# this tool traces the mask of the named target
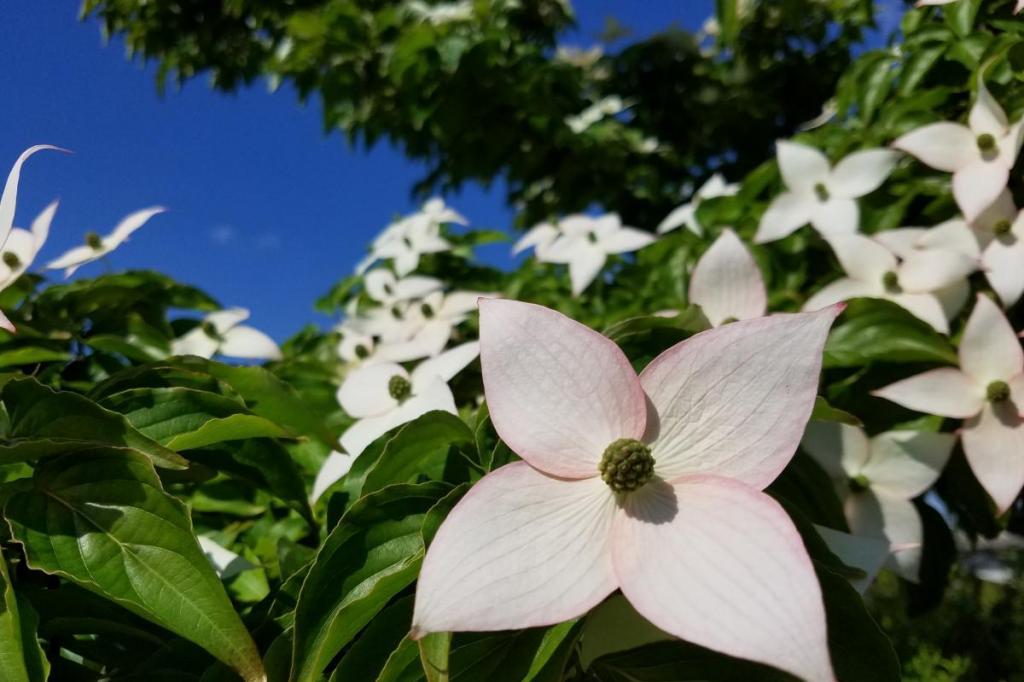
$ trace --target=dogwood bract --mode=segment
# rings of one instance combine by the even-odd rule
[[[255,328],[240,324],[251,315],[246,308],[235,307],[210,313],[204,318],[203,322],[172,343],[172,355],[194,355],[206,358],[210,358],[217,354],[238,358],[276,360],[281,358],[281,352],[276,343],[268,336]]]
[[[524,459],[490,472],[467,493],[442,524],[425,557],[417,589],[412,630],[415,639],[431,632],[506,630],[554,624],[583,615],[617,589],[654,625],[683,639],[732,655],[766,663],[811,680],[832,680],[821,591],[802,540],[781,506],[761,491],[785,468],[798,444],[815,400],[824,341],[840,306],[810,314],[777,315],[739,322],[699,334],[663,352],[638,377],[623,353],[611,340],[552,310],[528,303],[485,299],[480,302],[481,356],[485,393],[493,425],[506,444]]]
[[[758,243],[770,242],[787,236],[809,222],[813,228],[823,235],[846,234],[856,232],[859,227],[859,209],[856,199],[876,190],[889,175],[899,155],[891,150],[872,149],[855,152],[842,159],[833,167],[826,156],[816,149],[799,143],[782,140],[777,143],[777,159],[779,171],[788,190],[774,198],[762,217],[754,241]]]
[[[565,217],[559,224],[561,235],[546,249],[544,260],[551,263],[568,264],[573,296],[580,295],[598,275],[605,264],[609,255],[636,251],[654,242],[656,237],[646,232],[622,225],[619,215],[613,213],[594,217],[579,214]]]
[[[832,478],[851,529],[855,535],[886,539],[892,550],[891,567],[912,582],[918,582],[923,540],[923,524],[911,500],[926,491],[938,478],[948,459],[956,439],[954,434],[913,431],[890,431],[868,438],[862,428],[841,423],[811,421],[801,444]]]
[[[872,394],[917,411],[965,420],[961,434],[965,454],[974,474],[1002,513],[1010,506],[1024,485],[1024,421],[1021,417],[1021,407],[1024,403],[1024,354],[1017,336],[997,305],[986,296],[979,294],[974,308],[965,326],[959,348],[960,368],[938,368],[888,385]]]
[[[0,252],[0,290],[7,288],[23,274],[31,265],[48,237],[50,227],[59,202],[55,201],[46,207],[33,221],[29,230],[14,227],[9,233],[7,240]]]
[[[731,229],[725,229],[697,263],[692,274],[689,287],[689,301],[698,304],[713,326],[718,326],[727,321],[747,319],[763,316],[767,309],[767,295],[761,271],[748,249]]]
[[[101,236],[94,232],[86,233],[86,244],[71,249],[55,260],[45,265],[49,269],[64,269],[66,277],[70,277],[79,267],[99,259],[114,250],[130,237],[133,233],[147,223],[150,218],[167,210],[162,207],[152,207],[129,214],[106,236]]]
[[[729,184],[721,174],[715,173],[696,191],[688,202],[679,206],[667,215],[658,226],[656,230],[658,234],[663,234],[684,226],[696,235],[702,235],[702,228],[696,217],[697,210],[701,202],[708,199],[735,195],[740,188],[740,184]]]
[[[952,185],[954,198],[967,220],[972,221],[994,202],[1007,185],[1010,170],[1015,162],[1021,147],[1024,123],[1021,119],[1010,125],[1003,109],[992,97],[983,81],[979,76],[977,96],[968,116],[968,125],[952,122],[938,122],[918,128],[897,139],[892,146],[914,156],[930,167],[953,174]]]

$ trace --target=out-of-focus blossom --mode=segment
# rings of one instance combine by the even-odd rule
[[[735,183],[727,183],[723,175],[715,172],[692,196],[690,201],[677,207],[665,217],[657,227],[657,234],[663,234],[684,226],[693,233],[698,235],[702,234],[702,228],[697,219],[696,212],[701,202],[705,200],[725,196],[733,196],[739,191],[740,185]]]
[[[975,475],[1002,513],[1013,503],[1024,484],[1024,420],[1021,416],[1021,407],[1024,403],[1024,355],[1018,338],[996,303],[980,293],[964,330],[959,348],[960,368],[947,367],[928,371],[882,388],[873,394],[917,411],[953,418],[965,418],[961,434],[965,455]]]
[[[350,470],[355,458],[344,452],[332,451],[323,463],[315,478],[310,497],[310,504],[315,503],[323,494],[329,488]]]
[[[622,225],[619,215],[612,213],[594,217],[579,214],[566,217],[559,224],[561,234],[545,251],[545,262],[568,264],[573,296],[579,295],[593,282],[604,266],[609,255],[629,253],[655,242],[655,237],[649,233]]]
[[[201,535],[197,537],[199,545],[205,556],[219,577],[224,581],[234,577],[244,571],[256,568],[256,566],[243,557],[224,547],[209,537]]]
[[[972,221],[994,202],[1005,188],[1024,139],[1024,123],[1020,120],[1010,125],[1003,109],[992,97],[983,81],[979,76],[977,97],[968,117],[968,125],[952,122],[940,122],[926,125],[909,132],[893,142],[893,146],[914,156],[930,167],[953,174],[952,183],[954,198],[967,220]]]
[[[609,96],[601,99],[588,107],[578,114],[566,118],[565,123],[574,133],[579,134],[598,122],[608,117],[616,116],[626,110],[629,105],[617,96]]]
[[[470,342],[451,349],[419,364],[411,373],[396,363],[383,362],[360,367],[348,375],[338,391],[337,398],[342,408],[357,421],[345,431],[340,440],[342,449],[352,457],[358,457],[369,444],[390,430],[433,410],[439,410],[457,414],[454,398],[447,382],[474,360],[479,353],[479,343]]]
[[[843,505],[847,520],[854,535],[883,539],[888,542],[892,553],[889,566],[907,580],[918,582],[923,542],[923,523],[911,500],[926,491],[938,478],[950,455],[956,440],[954,434],[913,431],[889,431],[869,439],[861,428],[835,422],[812,421],[808,426],[801,445],[822,467],[832,479]]]
[[[638,377],[623,353],[608,339],[552,310],[521,302],[484,299],[480,304],[482,361],[485,391],[492,422],[501,439],[524,459],[486,474],[450,512],[427,551],[417,588],[412,633],[414,640],[432,632],[504,630],[549,625],[581,616],[618,588],[644,618],[670,634],[730,655],[762,662],[811,680],[833,680],[820,588],[802,540],[781,506],[761,491],[789,462],[815,401],[823,344],[838,309],[808,314],[768,316],[703,332],[663,352]]]
[[[526,232],[513,246],[512,254],[516,255],[529,248],[533,248],[538,260],[545,261],[548,247],[555,242],[561,234],[559,227],[555,224],[543,222],[536,225]]]
[[[889,175],[899,155],[891,150],[871,149],[852,153],[833,166],[823,154],[816,149],[802,144],[784,140],[777,143],[777,158],[779,169],[787,190],[774,199],[762,217],[755,238],[756,244],[782,239],[807,223],[824,236],[854,233],[859,229],[859,208],[856,200],[878,188]]]
[[[174,341],[171,350],[173,355],[194,355],[206,358],[210,358],[216,355],[247,359],[277,360],[281,358],[281,351],[275,342],[268,336],[255,328],[240,324],[251,315],[246,308],[235,307],[213,312],[207,315],[202,323]]]
[[[960,0],[918,0],[916,4],[917,7],[932,6],[938,6],[951,4]],[[1020,13],[1024,8],[1024,0],[1017,0],[1014,9],[1014,13]]]
[[[870,586],[890,555],[890,546],[887,540],[871,537],[858,536],[815,524],[815,529],[832,552],[846,565],[860,570],[864,573],[863,577],[851,579],[851,584],[862,596]]]
[[[434,25],[441,25],[456,22],[463,22],[471,20],[474,16],[473,3],[469,0],[461,0],[457,2],[430,4],[421,0],[410,0],[405,5],[409,12],[420,19]]]
[[[977,268],[977,261],[960,252],[942,249],[920,249],[907,251],[903,260],[877,240],[856,233],[831,236],[829,240],[846,275],[825,286],[805,303],[804,310],[816,310],[836,302],[858,297],[878,298],[892,301],[942,333],[949,332],[947,313],[939,293],[962,284],[965,277]]]
[[[32,264],[48,237],[50,227],[59,202],[54,201],[45,208],[33,221],[29,230],[15,227],[9,233],[8,238],[0,253],[0,290],[5,289],[16,281]]]
[[[699,260],[692,274],[689,287],[689,302],[699,304],[712,326],[719,326],[726,322],[763,316],[767,309],[767,294],[760,269],[750,252],[735,233],[730,229],[725,229],[718,238]]]
[[[585,49],[573,46],[558,46],[555,55],[555,59],[585,69],[592,67],[603,57],[604,51],[602,45],[596,45],[588,49]]]
[[[65,277],[69,277],[80,267],[99,259],[113,251],[130,237],[137,230],[147,223],[151,217],[165,211],[163,207],[151,207],[128,215],[106,236],[101,236],[94,232],[87,232],[84,245],[71,249],[55,260],[47,264],[47,269],[63,269]]]
[[[364,287],[368,296],[382,306],[389,306],[393,304],[423,297],[442,288],[442,282],[434,278],[414,275],[397,278],[391,271],[384,268],[377,268],[367,273],[364,278]]]

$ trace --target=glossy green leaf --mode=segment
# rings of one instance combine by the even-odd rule
[[[14,538],[23,545],[29,566],[68,579],[197,644],[236,670],[248,682],[265,680],[259,653],[227,596],[220,581],[200,549],[184,505],[164,492],[149,459],[133,451],[98,449],[49,459],[37,468],[31,483],[9,497],[3,509]]]
[[[39,619],[28,602],[15,593],[3,554],[0,552],[0,680],[7,682],[40,682],[47,679],[50,667],[40,646],[36,633]]]
[[[854,299],[848,306],[834,327],[825,346],[824,367],[854,367],[873,362],[895,363],[902,362],[927,362],[954,364],[958,362],[956,352],[947,339],[930,326],[895,304],[887,301],[875,299]]]
[[[363,495],[368,494],[394,483],[412,482],[421,477],[436,480],[442,479],[450,447],[474,443],[474,435],[461,419],[446,412],[434,411],[423,415],[402,427],[387,443],[379,458],[367,472],[361,491]]]

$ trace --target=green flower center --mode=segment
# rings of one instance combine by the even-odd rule
[[[994,136],[988,133],[984,133],[976,137],[976,142],[979,149],[983,152],[989,152],[995,149],[996,145],[996,141]]]
[[[204,333],[209,337],[216,340],[220,340],[220,335],[217,330],[214,324],[208,321],[201,323],[201,327]]]
[[[99,250],[103,247],[102,239],[98,233],[89,231],[85,234],[85,243],[94,250]]]
[[[389,395],[398,402],[401,402],[408,398],[411,393],[411,383],[405,378],[400,375],[393,375],[388,382],[388,387]]]
[[[434,316],[434,311],[432,307],[427,303],[423,303],[421,306],[421,312],[423,316],[429,319]]]
[[[391,309],[392,317],[398,320],[402,319],[402,313],[400,309],[396,306]]]
[[[866,491],[869,487],[870,483],[866,476],[859,474],[850,478],[848,481],[849,488],[851,492],[857,493]]]
[[[364,344],[360,344],[355,347],[354,352],[358,359],[365,359],[369,354],[369,350]]]
[[[882,280],[883,285],[887,291],[892,292],[899,291],[899,279],[898,274],[894,271],[889,271],[884,274]]]
[[[599,465],[602,480],[618,493],[630,492],[638,489],[653,478],[655,461],[648,446],[636,439],[624,438],[613,442],[606,448]]]
[[[823,202],[828,201],[830,197],[830,194],[827,188],[824,184],[819,182],[820,183],[815,184],[813,189],[818,199]]]
[[[592,232],[588,232],[587,237],[590,243],[595,244],[598,242],[598,238],[596,234]]]
[[[994,402],[1002,402],[1008,400],[1011,395],[1011,389],[1007,382],[999,380],[990,383],[986,389],[986,396],[989,401]]]
[[[992,226],[992,230],[996,236],[1001,236],[1006,235],[1011,231],[1012,225],[1010,221],[1006,219],[1001,219]]]
[[[4,252],[2,257],[3,261],[9,268],[14,269],[20,266],[21,262],[20,258],[14,253],[9,251]]]

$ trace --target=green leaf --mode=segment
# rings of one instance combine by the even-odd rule
[[[377,679],[395,649],[404,642],[412,621],[414,597],[410,595],[397,600],[378,614],[346,652],[330,677],[331,682],[343,682],[362,679],[371,680]]]
[[[45,456],[102,445],[131,448],[147,456],[158,466],[171,469],[187,469],[187,461],[171,450],[150,439],[135,429],[123,416],[108,410],[76,393],[55,391],[29,378],[7,382],[0,391],[0,397],[8,409],[10,425],[7,437],[0,446],[0,462],[30,461]]]
[[[423,671],[428,682],[449,682],[449,657],[452,633],[432,633],[423,637],[417,642]]]
[[[28,602],[16,594],[10,581],[5,559],[0,552],[0,678],[6,682],[40,682],[46,679],[49,673],[49,664],[44,655],[37,637],[38,617]]]
[[[71,356],[67,351],[33,346],[28,346],[0,352],[0,367],[8,367],[53,362],[66,362]]]
[[[102,405],[125,415],[136,429],[167,447],[178,451],[192,449],[226,441],[268,437],[291,437],[291,433],[268,419],[251,414],[242,404],[230,398],[205,391],[176,387],[172,388],[138,388],[119,392],[104,399]]]
[[[231,666],[248,682],[266,680],[259,653],[199,546],[184,505],[163,490],[150,461],[137,452],[101,449],[48,459],[37,468],[30,485],[9,496],[4,508],[14,539],[23,545],[29,566],[70,580],[201,646],[218,659]]]
[[[360,499],[350,508],[331,532],[318,553],[302,586],[295,614],[292,682],[315,682],[342,648],[349,643],[396,594],[412,583],[418,573],[425,549],[421,529],[427,513],[452,489],[446,483],[431,482],[422,484],[400,484],[390,486]]]
[[[814,420],[836,422],[853,426],[863,426],[862,421],[852,414],[831,406],[825,398],[821,396],[817,396],[813,408],[811,419]]]
[[[857,367],[873,362],[897,363],[908,362],[927,362],[953,364],[958,362],[957,354],[947,339],[930,326],[894,303],[877,299],[853,299],[831,332],[825,347],[824,358],[824,367]]]
[[[690,643],[677,641],[655,643],[624,652],[608,655],[597,659],[589,669],[599,682],[684,682],[700,680],[710,682],[731,682],[741,680],[756,680],[760,682],[795,682],[796,678],[773,668],[749,661],[728,657]]]
[[[403,426],[388,442],[376,463],[369,469],[362,487],[361,494],[366,495],[394,483],[412,482],[421,477],[436,480],[442,479],[450,447],[458,445],[474,444],[474,435],[463,421],[455,415],[440,411],[432,411]]]
[[[980,6],[981,0],[960,0],[950,5],[943,7],[943,12],[947,23],[957,35],[962,38],[971,33]]]

